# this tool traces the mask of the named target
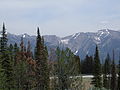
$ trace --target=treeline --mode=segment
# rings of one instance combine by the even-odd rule
[[[101,63],[100,59],[99,54],[98,46],[96,44],[96,48],[94,56],[90,56],[86,55],[85,59],[81,61],[81,72],[84,76],[84,74],[87,75],[93,75],[94,77],[93,76],[91,84],[93,84],[95,88],[95,90],[98,89],[104,88],[108,90],[120,90],[120,55],[119,58],[119,64],[116,64],[115,61],[115,57],[114,59],[115,54],[113,49],[113,55],[111,60],[111,56],[110,58],[109,53],[107,55],[104,61],[104,63]]]
[[[78,77],[81,73],[80,72],[80,60],[79,56],[75,56],[71,51],[69,48],[67,48],[64,50],[62,50],[58,47],[55,52],[56,54],[57,55],[53,57],[55,58],[56,56],[56,61],[49,61],[51,62],[49,66],[50,66],[50,70],[51,84],[51,89],[54,90],[75,90],[73,89],[77,90],[80,90],[81,88],[82,79],[80,78],[76,78],[77,75]]]
[[[57,54],[56,52],[57,57],[57,60],[55,55],[51,60],[55,59],[57,61],[55,61],[50,65],[53,65],[51,69],[51,70],[58,70],[57,69],[58,67],[56,66],[60,64],[61,67],[58,68],[62,71],[59,71],[59,74],[55,74],[58,72],[56,71],[53,75],[53,71],[51,71],[51,76],[55,76],[60,75],[60,77],[66,81],[66,83],[66,85],[64,87],[68,84],[71,85],[75,82],[78,82],[74,84],[76,84],[76,87],[72,86],[75,88],[69,87],[70,88],[77,90],[85,90],[81,87],[85,87],[82,83],[83,80],[79,78],[78,77],[76,81],[74,76],[79,77],[77,76],[89,75],[93,75],[92,82],[91,80],[91,85],[95,86],[90,90],[120,90],[120,59],[118,64],[115,63],[114,55],[114,51],[113,49],[113,54],[112,58],[111,58],[108,53],[103,63],[101,63],[101,59],[100,61],[98,46],[96,45],[95,53],[94,56],[88,56],[87,54],[84,60],[80,60],[79,56],[75,56],[68,48],[64,50],[59,50],[61,49],[57,48]],[[68,76],[68,78],[71,76],[73,76],[73,79],[69,79],[63,76]],[[66,68],[65,69],[64,64],[71,67],[70,68]],[[69,75],[69,73],[63,73],[65,72],[69,72],[72,71]],[[71,54],[66,54],[69,52],[71,52]],[[66,88],[62,89],[59,90],[65,90]],[[67,61],[69,61],[68,65],[67,65]],[[68,79],[69,80],[68,82],[67,81]],[[63,85],[61,84],[60,84],[58,85]],[[68,57],[66,56],[69,55]],[[65,80],[66,78],[67,80]],[[71,80],[72,82],[70,82]],[[69,81],[70,83],[68,83]],[[56,88],[55,90],[57,90]],[[80,84],[77,84],[78,83]]]
[[[105,88],[109,90],[120,90],[120,60],[118,65],[115,64],[114,55],[114,50],[113,52],[113,56],[112,60],[108,54],[105,60],[104,64],[101,64],[99,56],[99,51],[97,45],[96,46],[95,54],[94,56],[90,56],[86,55],[86,57],[84,60],[80,60],[80,57],[73,54],[73,53],[69,48],[63,49],[59,48],[59,47],[55,49],[50,49],[50,52],[48,52],[47,48],[44,43],[44,38],[40,35],[39,26],[37,29],[36,45],[33,53],[31,50],[31,43],[32,42],[28,41],[27,48],[24,44],[24,39],[25,38],[21,37],[20,45],[19,46],[16,42],[14,45],[10,44],[9,46],[7,42],[8,40],[5,25],[3,24],[0,40],[0,90],[83,90],[82,78],[82,74],[86,74],[94,76],[91,83],[95,88],[92,89],[100,89],[104,87]]]
[[[39,31],[39,27],[37,30],[36,46],[35,49],[34,54],[32,53],[31,48],[30,42],[28,40],[28,45],[26,48],[24,45],[23,37],[21,37],[21,40],[20,45],[17,45],[16,42],[13,46],[12,44],[8,45],[7,42],[8,40],[5,26],[3,23],[3,26],[0,39],[0,90],[48,90],[50,89],[49,84],[50,81],[49,76],[48,56],[48,54],[46,46],[44,44],[44,40],[42,36],[41,38]]]
[[[79,76],[80,74],[80,58],[72,53],[70,49],[66,48],[65,50],[60,50],[62,49],[58,48],[55,50],[55,56],[51,55],[48,55],[47,47],[45,46],[44,42],[44,38],[40,35],[39,28],[38,26],[37,30],[36,45],[34,50],[34,54],[31,50],[31,44],[29,40],[27,46],[27,48],[24,44],[24,39],[22,36],[19,46],[16,42],[13,46],[12,44],[8,45],[7,41],[8,41],[6,29],[4,23],[3,25],[0,40],[0,90],[63,90],[77,87],[70,86],[77,80],[72,80],[73,76]],[[52,56],[57,59],[56,61],[52,62],[49,60]],[[80,86],[80,84],[77,85]]]
[[[114,51],[113,49],[113,54],[112,58],[113,56],[112,60],[109,55],[110,54],[107,54],[106,59],[105,59],[103,64],[101,64],[99,56],[99,53],[98,46],[96,46],[95,55],[94,53],[94,58],[92,59],[91,55],[90,57],[86,56],[86,58],[84,62],[85,63],[87,62],[86,66],[90,69],[88,69],[85,70],[86,74],[90,74],[91,73],[94,77],[92,79],[91,85],[92,84],[94,85],[94,89],[93,90],[95,89],[96,90],[104,88],[107,90],[120,90],[120,59],[119,61],[119,65],[116,65],[115,62],[114,56],[115,56]],[[90,70],[92,71],[90,72],[89,70]],[[89,62],[89,66],[88,64]]]

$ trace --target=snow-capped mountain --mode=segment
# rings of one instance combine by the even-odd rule
[[[79,55],[81,58],[82,59],[84,58],[86,54],[90,55],[94,55],[96,44],[100,47],[99,48],[100,56],[101,60],[105,60],[103,59],[105,58],[107,53],[110,53],[111,59],[112,57],[112,52],[114,48],[115,54],[115,59],[119,60],[118,59],[119,55],[118,55],[120,51],[120,31],[116,31],[107,29],[102,29],[104,30],[100,30],[97,32],[85,32],[87,33],[82,32],[76,33],[72,35],[61,38],[55,35],[46,35],[44,36],[45,42],[45,43],[48,47],[49,48],[56,48],[58,45],[60,48],[64,48],[67,47],[71,49],[74,53],[75,54]],[[13,43],[12,44],[16,42],[19,44],[20,42],[20,40],[22,36],[24,37],[25,45],[27,45],[28,39],[31,43],[32,49],[34,49],[36,41],[36,36],[31,36],[26,34],[20,35],[16,35],[8,33],[9,43]]]

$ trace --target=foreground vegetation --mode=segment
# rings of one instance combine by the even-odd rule
[[[21,37],[20,45],[14,44],[13,46],[12,44],[8,45],[7,42],[8,40],[5,26],[3,23],[2,34],[1,32],[0,43],[0,90],[100,90],[120,90],[120,63],[119,61],[119,65],[116,65],[114,61],[114,49],[113,52],[113,58],[111,61],[109,54],[107,56],[105,60],[104,64],[101,64],[99,56],[99,52],[97,44],[96,46],[95,53],[94,57],[86,55],[86,56],[85,60],[81,61],[79,56],[74,55],[70,49],[68,48],[60,48],[58,47],[54,49],[50,49],[48,53],[47,48],[44,43],[44,38],[40,35],[39,26],[37,29],[36,46],[34,50],[34,54],[31,50],[31,46],[29,40],[27,47],[24,44],[24,39],[25,38]],[[93,75],[93,78],[82,78],[82,74],[89,74]],[[118,78],[117,76],[118,73]]]

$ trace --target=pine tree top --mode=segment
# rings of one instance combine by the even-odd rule
[[[3,23],[3,30],[6,30],[5,27],[4,21]]]
[[[40,31],[38,26],[37,29],[37,36],[40,37]]]

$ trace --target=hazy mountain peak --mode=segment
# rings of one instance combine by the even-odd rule
[[[75,54],[80,56],[82,60],[84,58],[86,54],[90,55],[94,55],[94,52],[96,44],[98,44],[100,51],[100,56],[102,59],[106,57],[106,55],[109,51],[110,55],[112,55],[112,51],[110,50],[115,49],[116,53],[116,57],[117,55],[117,54],[120,50],[120,32],[118,31],[116,31],[108,29],[103,29],[96,32],[87,32],[85,33],[81,32],[61,38],[55,35],[44,35],[45,43],[46,44],[48,48],[54,48],[58,46],[61,48],[66,47],[70,48],[74,53]],[[36,36],[31,36],[25,33],[26,34],[16,35],[8,33],[9,43],[10,43],[14,44],[15,42],[19,44],[20,44],[21,36],[25,35],[24,36],[24,40],[26,45],[27,45],[28,39],[31,43],[31,46],[34,51],[34,49],[36,41]]]

